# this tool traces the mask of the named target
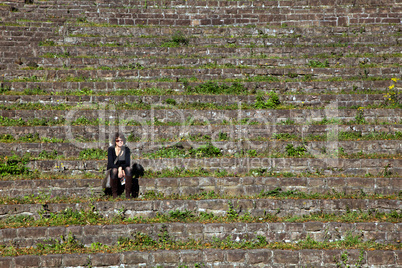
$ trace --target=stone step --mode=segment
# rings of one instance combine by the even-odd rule
[[[363,26],[359,25],[344,27],[322,27],[318,26],[312,27],[306,27],[300,26],[294,27],[290,26],[286,27],[277,27],[270,25],[251,25],[254,27],[230,25],[232,27],[201,26],[203,27],[177,27],[175,31],[180,31],[184,36],[193,37],[211,37],[216,36],[229,38],[245,36],[252,37],[261,37],[268,38],[275,37],[282,38],[310,36],[323,37],[321,36],[336,37],[363,37],[367,35],[393,35],[400,31],[401,26],[397,24],[396,25],[366,24]],[[28,33],[45,31],[54,33],[54,34],[73,35],[103,36],[138,37],[142,36],[147,37],[170,37],[174,31],[171,26],[155,26],[149,27],[133,26],[115,27],[115,25],[109,25],[105,24],[98,26],[91,26],[90,24],[80,23],[74,26],[74,22],[69,22],[56,32],[53,28],[61,26],[60,22],[20,20],[15,17],[8,17],[4,25],[0,25],[0,29],[4,30],[3,36],[10,35],[9,32],[23,31]]]
[[[0,95],[0,103],[4,110],[24,109],[18,106],[12,107],[19,104],[38,103],[42,105],[50,105],[47,109],[52,110],[52,106],[58,110],[57,106],[64,105],[74,106],[68,109],[80,108],[85,105],[97,108],[101,105],[107,105],[111,103],[122,108],[124,104],[133,104],[135,103],[165,107],[167,103],[172,107],[179,108],[178,105],[199,104],[213,104],[219,106],[239,105],[239,103],[246,104],[250,106],[254,106],[257,100],[256,95],[248,95],[173,95],[151,96],[94,96],[90,95],[82,96],[81,95],[71,96],[25,95]],[[339,107],[365,107],[371,105],[386,105],[387,103],[384,94],[351,94],[327,95],[323,94],[319,95],[292,95],[288,94],[284,95],[278,95],[281,104],[293,105],[296,107],[325,107],[330,103],[335,103]],[[267,100],[270,98],[268,94],[263,97]],[[250,91],[246,90],[246,94]],[[203,108],[208,110],[208,107]]]
[[[338,141],[336,138],[332,141],[279,141],[275,140],[267,141],[254,141],[246,139],[242,142],[232,141],[212,141],[212,145],[220,149],[221,154],[229,156],[256,154],[262,154],[268,156],[274,157],[275,154],[286,155],[288,146],[293,145],[295,149],[301,147],[306,150],[304,154],[319,158],[331,155],[342,157],[340,150],[346,154],[368,154],[372,157],[376,156],[380,158],[388,156],[398,157],[402,155],[402,137],[396,140],[379,140],[357,141]],[[107,152],[108,143],[101,146],[97,143],[86,142],[84,147],[79,146],[74,142],[70,143],[66,142],[64,143],[1,143],[0,155],[7,156],[17,155],[22,156],[28,153],[31,157],[48,158],[52,159],[55,156],[42,156],[45,151],[50,154],[57,153],[56,159],[64,160],[79,159],[80,152],[87,148],[93,148],[102,149]],[[127,144],[135,158],[146,158],[147,154],[156,152],[161,149],[182,147],[180,141],[174,142],[128,142]],[[183,149],[183,154],[188,153],[190,149],[208,145],[210,142],[189,142],[187,150]],[[102,159],[106,160],[106,157],[99,157]],[[152,135],[148,132],[148,136]]]
[[[250,48],[240,47],[236,48],[226,47],[210,47],[206,48],[194,47],[170,47],[166,48],[162,47],[116,47],[101,47],[47,46],[42,46],[35,48],[36,54],[29,50],[24,50],[16,51],[13,47],[17,44],[14,42],[7,42],[8,46],[1,46],[1,55],[5,58],[21,58],[22,62],[27,61],[25,58],[36,56],[56,55],[58,57],[65,57],[66,54],[72,57],[78,57],[77,61],[80,61],[79,57],[89,57],[102,59],[111,58],[118,58],[114,61],[132,59],[133,61],[146,60],[145,56],[159,58],[164,58],[172,61],[176,58],[180,58],[186,55],[193,55],[196,57],[187,56],[187,58],[194,60],[198,58],[255,58],[268,56],[266,60],[278,62],[278,58],[283,59],[306,57],[311,58],[317,55],[320,57],[328,55],[328,61],[335,56],[341,60],[344,55],[352,55],[351,60],[358,59],[355,55],[362,55],[361,58],[367,58],[367,55],[377,55],[386,58],[394,54],[396,55],[401,52],[399,46],[390,46],[356,47],[352,46],[342,47],[322,47],[318,48],[306,47],[260,47]],[[325,59],[318,58],[315,60],[325,61]],[[91,60],[91,58],[87,58],[86,60]],[[23,44],[28,46],[30,44]]]
[[[181,68],[212,68],[225,66],[235,68],[255,67],[264,68],[276,68],[280,67],[285,68],[307,67],[313,64],[320,64],[325,65],[329,68],[348,68],[352,67],[359,68],[364,68],[364,66],[377,67],[383,68],[402,65],[402,57],[390,57],[386,59],[382,57],[367,57],[322,59],[309,58],[291,59],[263,59],[247,58],[235,59],[203,58],[186,59],[164,58],[147,59],[121,58],[114,59],[108,58],[55,58],[29,57],[21,59],[9,58],[4,58],[0,60],[0,64],[7,64],[8,69],[20,69],[35,63],[35,66],[41,67],[46,69],[65,68],[86,68],[90,67],[96,69],[100,68],[123,69],[152,69],[159,68],[163,69],[176,67]],[[310,68],[318,68],[314,66]]]
[[[296,68],[267,68],[263,67],[255,68],[250,67],[244,68],[223,68],[219,67],[212,69],[207,68],[181,69],[155,69],[133,70],[104,70],[100,69],[90,70],[81,69],[61,70],[0,70],[0,74],[6,77],[5,81],[18,81],[49,82],[82,81],[80,82],[103,81],[134,81],[161,80],[174,81],[178,82],[181,79],[189,79],[196,77],[201,80],[232,80],[247,79],[255,77],[268,76],[274,76],[281,80],[285,80],[290,81],[298,79],[306,79],[306,81],[317,79],[328,80],[336,78],[343,80],[352,79],[361,79],[375,77],[387,78],[391,79],[402,75],[402,69],[397,67],[388,67],[380,68],[376,67],[364,68]]]
[[[323,47],[343,46],[347,47],[347,44],[352,44],[349,46],[360,46],[371,45],[378,46],[380,43],[388,46],[399,46],[399,41],[401,37],[393,35],[363,35],[365,36],[347,37],[338,36],[302,37],[304,36],[292,37],[294,36],[279,38],[275,37],[271,38],[255,36],[255,37],[237,37],[228,38],[203,36],[199,37],[183,36],[188,42],[188,46],[204,47],[213,46],[217,47],[230,45],[236,47],[236,46],[243,47],[271,47],[269,46],[278,47],[284,46],[297,47]],[[111,46],[132,46],[163,47],[166,42],[171,40],[172,37],[168,38],[152,37],[140,38],[142,37],[87,37],[75,36],[70,36],[52,37],[52,39],[57,45],[70,46],[87,46],[94,47],[103,46],[107,44]]]
[[[383,45],[385,46],[359,47],[348,46],[342,47],[317,47],[313,48],[309,47],[277,47],[273,46],[249,48],[241,47],[209,47],[205,48],[195,47],[170,47],[166,48],[162,47],[115,47],[112,49],[105,47],[92,47],[80,46],[82,47],[67,46],[63,47],[59,46],[38,47],[38,55],[42,55],[48,53],[62,54],[67,53],[72,56],[82,56],[98,55],[101,57],[111,57],[130,56],[143,58],[146,55],[154,57],[175,57],[178,55],[190,55],[210,57],[251,57],[261,55],[266,55],[270,57],[284,58],[289,57],[300,57],[300,55],[307,55],[311,56],[324,54],[341,56],[351,54],[351,55],[376,53],[378,55],[390,54],[395,53],[400,53],[400,46]],[[11,48],[8,49],[13,52]]]
[[[298,267],[308,266],[323,267],[336,267],[337,263],[342,263],[342,256],[348,256],[348,259],[344,262],[348,265],[358,263],[364,263],[374,268],[379,268],[385,265],[397,267],[402,265],[400,259],[402,252],[401,250],[369,250],[349,249],[315,250],[308,249],[296,250],[264,249],[230,249],[170,250],[142,251],[128,251],[120,253],[70,254],[33,255],[6,257],[2,257],[1,261],[3,268],[12,268],[22,266],[33,265],[37,267],[52,267],[56,266],[69,267],[86,267],[88,264],[94,267],[101,267],[107,265],[111,267],[138,267],[142,266],[151,267],[176,267],[179,265],[185,265],[191,267],[196,267],[202,265],[209,267],[231,267],[244,265],[248,267],[261,267],[265,265],[272,267],[287,267],[291,265]]]
[[[345,132],[354,132],[361,133],[363,137],[369,135],[379,133],[387,133],[394,135],[402,131],[402,125],[398,124],[386,125],[336,125],[335,129],[333,125],[287,125],[265,126],[251,125],[247,124],[245,125],[211,125],[207,128],[200,126],[194,125],[185,130],[176,126],[126,126],[124,130],[128,137],[132,133],[134,138],[152,141],[163,139],[174,141],[178,141],[187,136],[202,137],[206,135],[210,136],[214,140],[219,138],[219,133],[226,133],[229,138],[238,139],[242,138],[255,139],[259,137],[268,138],[272,138],[275,133],[284,133],[293,134],[300,137],[306,137],[310,135],[326,135],[330,132],[337,129],[338,133]],[[10,134],[14,139],[26,138],[28,135],[33,138],[37,135],[39,139],[47,138],[48,139],[56,138],[71,142],[70,139],[77,142],[86,140],[88,142],[99,142],[100,146],[108,144],[108,140],[112,139],[112,131],[101,126],[72,126],[67,129],[71,132],[66,131],[66,127],[62,126],[48,126],[26,127],[13,126],[11,127],[0,127],[0,135]],[[81,143],[80,148],[85,148],[86,141]],[[148,133],[153,133],[153,135],[148,135]]]
[[[319,213],[339,215],[354,211],[368,213],[370,212],[387,213],[395,212],[401,214],[402,200],[397,200],[379,199],[375,200],[369,199],[286,199],[282,200],[274,199],[259,199],[215,199],[193,200],[178,200],[122,201],[110,201],[79,203],[16,204],[8,205],[0,205],[0,219],[11,216],[24,215],[28,215],[38,218],[42,210],[46,213],[61,213],[67,209],[78,210],[91,210],[95,209],[100,215],[107,217],[112,217],[120,214],[125,217],[154,217],[158,214],[164,214],[171,210],[190,211],[197,215],[201,212],[213,213],[218,216],[226,216],[231,206],[240,216],[248,212],[251,216],[262,217],[267,214],[271,214],[279,217],[290,216],[301,216]],[[123,207],[125,212],[120,212]]]
[[[337,27],[322,27],[318,26],[312,27],[305,27],[301,26],[295,27],[290,26],[286,27],[277,27],[270,25],[251,25],[254,27],[232,25],[228,27],[205,26],[199,27],[177,27],[175,31],[180,31],[184,36],[193,37],[218,37],[229,38],[245,36],[250,37],[266,37],[264,38],[275,37],[282,38],[310,36],[311,37],[317,36],[318,37],[326,36],[330,37],[341,36],[348,36],[352,37],[370,35],[393,35],[401,29],[401,25],[375,25],[365,24],[364,27],[360,26]],[[83,24],[77,25],[68,24],[65,29],[66,33],[73,35],[86,34],[89,36],[102,36],[139,37],[143,36],[146,37],[170,37],[174,31],[171,26],[160,26],[144,27],[136,26],[114,27],[114,25],[103,25],[100,27],[94,27],[90,25]]]
[[[364,6],[377,6],[381,4],[374,1],[360,1],[356,2],[352,0],[342,0],[335,3],[321,0],[304,2],[303,1],[295,2],[291,2],[284,0],[276,0],[267,2],[265,1],[241,1],[243,2],[236,1],[232,2],[224,1],[218,1],[210,2],[199,0],[194,0],[185,2],[178,0],[174,1],[170,1],[168,5],[172,6],[191,7],[208,7],[212,8],[221,7],[259,7],[263,5],[275,7],[292,7],[313,6],[311,7],[320,6],[336,7],[339,5],[351,5],[353,6],[357,4]],[[129,0],[120,1],[112,0],[104,0],[99,3],[108,7],[110,7],[122,5],[133,6],[137,5],[141,7],[146,5],[150,7],[154,6],[157,7],[164,7],[167,3],[161,0],[144,1],[146,0],[138,1],[133,2]],[[400,5],[399,1],[395,0],[385,0],[380,3],[384,5],[392,5],[396,4],[398,6]],[[68,3],[70,0],[64,0]]]
[[[363,109],[362,111],[349,109],[329,109],[333,107],[329,105],[328,109],[302,109],[280,110],[261,109],[251,110],[196,110],[168,109],[162,110],[158,109],[144,110],[126,110],[122,113],[118,113],[114,110],[105,109],[103,110],[72,110],[68,111],[60,110],[1,110],[0,115],[4,118],[19,120],[42,119],[56,120],[65,119],[64,125],[69,126],[74,125],[73,121],[82,118],[89,120],[101,120],[96,122],[96,126],[103,125],[108,121],[114,123],[114,119],[127,120],[133,120],[141,125],[148,125],[147,119],[151,125],[159,124],[176,123],[184,129],[192,124],[196,124],[197,120],[201,120],[204,124],[215,124],[225,122],[230,125],[233,120],[252,122],[258,122],[262,124],[282,124],[286,120],[291,120],[296,124],[305,124],[310,125],[321,121],[325,118],[343,120],[347,122],[355,120],[355,117],[361,113],[364,118],[368,123],[383,122],[390,124],[400,124],[402,109]],[[88,121],[84,121],[84,125],[89,125]]]
[[[133,89],[138,89],[138,94],[145,95],[151,95],[146,93],[146,89],[152,88],[168,90],[179,93],[184,91],[185,85],[181,82],[0,82],[0,87],[4,90],[9,89],[8,93],[21,92],[25,90],[31,90],[38,89],[44,93],[50,94],[61,95],[65,94],[72,95],[76,94],[81,95],[85,99],[87,95],[99,93],[112,92],[120,90]],[[271,90],[279,90],[282,92],[304,92],[307,94],[313,94],[337,93],[348,92],[353,93],[361,91],[370,90],[387,92],[390,84],[390,79],[377,81],[366,81],[362,80],[352,81],[335,81],[329,82],[325,81],[309,82],[241,82],[250,92],[254,89],[270,91]],[[204,83],[189,82],[188,87],[196,87]],[[233,83],[218,83],[230,86]]]
[[[332,241],[331,242],[344,240],[347,235],[359,236],[362,242],[371,241],[378,243],[397,245],[402,238],[402,223],[370,222],[349,223],[327,222],[311,222],[297,223],[275,222],[249,223],[180,223],[170,222],[172,223],[146,224],[108,225],[101,226],[97,225],[75,226],[30,227],[26,228],[0,229],[1,238],[0,245],[13,245],[20,248],[25,247],[35,247],[38,243],[45,244],[52,244],[52,240],[59,240],[61,235],[67,237],[72,234],[78,242],[87,247],[94,243],[100,243],[104,245],[115,245],[122,238],[132,238],[139,233],[146,234],[157,242],[162,229],[167,231],[174,241],[186,241],[192,239],[211,243],[216,239],[235,241],[242,240],[252,240],[262,236],[270,243],[278,242],[295,243],[308,237],[318,242]]]
[[[248,172],[255,170],[270,170],[275,173],[310,174],[318,173],[337,176],[338,174],[364,176],[370,174],[377,176],[385,173],[396,174],[402,174],[402,159],[365,159],[361,158],[357,159],[328,158],[238,158],[214,157],[216,158],[172,158],[150,159],[135,159],[135,162],[139,163],[146,169],[150,169],[154,171],[162,171],[168,169],[174,169],[180,167],[191,170],[203,168],[208,172],[225,172],[234,174]],[[92,173],[101,175],[106,169],[106,160],[37,160],[29,162],[26,166],[31,170],[37,170],[45,173],[60,174],[58,173],[69,174]]]
[[[279,188],[283,191],[298,191],[310,194],[319,193],[323,194],[335,192],[349,194],[358,194],[362,193],[384,195],[397,195],[401,192],[402,177],[305,177],[258,177],[242,176],[240,177],[194,177],[172,178],[140,178],[139,183],[141,196],[149,192],[153,192],[164,196],[177,195],[185,196],[199,194],[203,192],[213,192],[218,195],[223,196],[255,196],[259,194],[263,191],[266,192]],[[4,197],[19,198],[25,196],[42,196],[64,197],[62,196],[88,198],[102,194],[101,183],[101,179],[97,178],[93,179],[68,179],[45,179],[23,180],[7,180],[0,181],[1,188],[0,192],[0,196]]]

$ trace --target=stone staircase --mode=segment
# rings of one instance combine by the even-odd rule
[[[382,267],[402,267],[402,220],[401,96],[401,29],[402,0],[365,1],[355,0],[203,1],[13,0],[0,2],[0,254],[0,267]],[[130,200],[121,197],[115,200],[103,194],[101,182],[106,166],[106,152],[110,138],[117,130],[126,133],[133,160],[146,168],[145,176],[139,179],[140,197]]]

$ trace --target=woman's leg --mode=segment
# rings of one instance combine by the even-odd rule
[[[132,171],[131,167],[126,167],[124,171],[125,171],[125,192],[126,198],[129,198],[133,196],[131,196],[132,190]]]
[[[112,194],[113,198],[117,198],[118,196],[118,185],[119,181],[118,176],[118,169],[116,168],[112,168],[110,173],[111,183],[110,181],[111,185]]]

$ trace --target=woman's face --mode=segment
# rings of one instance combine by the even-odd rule
[[[120,137],[119,137],[114,141],[116,142],[116,146],[119,147],[120,147],[124,144],[124,140]]]

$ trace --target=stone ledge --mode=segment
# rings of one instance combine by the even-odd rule
[[[314,173],[320,171],[327,175],[336,176],[336,174],[352,175],[363,176],[368,173],[375,175],[384,172],[384,168],[388,165],[388,170],[394,174],[402,174],[402,159],[347,159],[325,158],[320,159],[316,158],[198,158],[165,158],[163,159],[133,159],[133,161],[142,165],[146,170],[151,169],[154,171],[158,171],[180,167],[187,169],[203,168],[211,172],[226,170],[229,173],[245,173],[251,170],[261,168],[272,169],[276,172],[290,172],[294,173],[309,172]],[[43,172],[54,173],[75,174],[85,172],[93,172],[102,176],[106,166],[106,160],[65,161],[59,160],[38,160],[36,161],[31,161],[26,165],[32,170],[39,170]]]
[[[259,235],[264,237],[270,242],[279,242],[294,243],[309,237],[318,242],[343,240],[346,235],[360,236],[363,241],[374,241],[378,243],[389,244],[398,244],[402,237],[402,223],[345,223],[323,222],[288,223],[278,222],[256,223],[212,223],[208,224],[194,223],[173,223],[149,224],[109,225],[104,226],[94,225],[78,226],[38,227],[34,227],[11,229],[0,229],[0,244],[5,245],[11,244],[20,247],[29,247],[34,246],[39,243],[45,244],[52,243],[47,240],[51,239],[59,240],[61,235],[67,237],[70,233],[81,243],[87,246],[98,242],[107,245],[115,245],[120,237],[132,238],[136,233],[143,233],[148,235],[157,241],[163,226],[167,226],[167,233],[177,241],[184,241],[190,239],[200,240],[206,242],[211,242],[214,238],[235,240],[254,239]],[[387,225],[386,229],[382,228]]]
[[[394,211],[401,213],[402,205],[402,201],[398,200],[378,199],[380,200],[358,199],[286,199],[282,200],[274,199],[207,199],[205,200],[174,200],[126,201],[108,202],[106,201],[90,203],[76,203],[72,204],[62,203],[49,203],[45,205],[35,204],[27,204],[5,205],[0,205],[0,218],[16,215],[31,215],[35,217],[39,217],[38,211],[44,210],[48,213],[60,213],[66,209],[81,210],[88,210],[94,207],[100,214],[107,217],[111,217],[117,214],[124,207],[124,217],[153,217],[158,213],[166,213],[173,210],[178,210],[182,211],[189,210],[197,214],[201,212],[213,213],[216,215],[225,215],[231,206],[242,215],[247,212],[254,216],[262,216],[267,213],[280,216],[295,215],[300,216],[314,213],[337,214],[343,214],[349,211],[360,211],[364,212],[375,211],[386,213],[390,213]]]
[[[57,254],[46,256],[32,256],[32,255],[12,257],[4,257],[0,259],[1,268],[12,268],[21,267],[18,265],[28,265],[26,267],[54,267],[54,265],[60,265],[64,267],[81,267],[87,265],[96,265],[96,267],[114,266],[135,267],[141,266],[152,267],[158,266],[169,267],[176,267],[180,264],[192,267],[201,263],[208,266],[231,267],[235,266],[260,267],[264,265],[281,268],[291,265],[298,266],[331,267],[337,267],[337,262],[340,262],[342,253],[348,255],[347,265],[352,265],[359,260],[360,252],[359,250],[287,250],[254,249],[246,250],[240,249],[232,250],[206,249],[202,250],[171,250],[143,251],[145,252],[133,251],[118,253],[78,254]],[[389,265],[393,267],[400,265],[398,258],[401,254],[401,251],[389,251],[376,250],[372,251],[363,251],[362,259],[362,263],[374,268],[385,267],[382,265]]]
[[[262,191],[268,191],[273,190],[279,187],[282,191],[295,190],[307,193],[326,193],[334,191],[341,193],[351,194],[363,192],[367,194],[398,195],[401,189],[402,178],[372,178],[350,177],[326,177],[322,178],[306,177],[302,178],[256,177],[225,177],[221,178],[209,177],[191,177],[187,178],[139,178],[140,193],[144,194],[151,191],[162,194],[166,196],[174,194],[183,195],[198,194],[204,192],[214,191],[217,195],[240,196],[251,196],[259,194]],[[101,179],[58,179],[56,180],[28,180],[0,181],[0,188],[5,190],[0,190],[0,196],[17,197],[29,195],[37,196],[43,194],[47,194],[50,196],[77,196],[86,197],[101,194]]]

